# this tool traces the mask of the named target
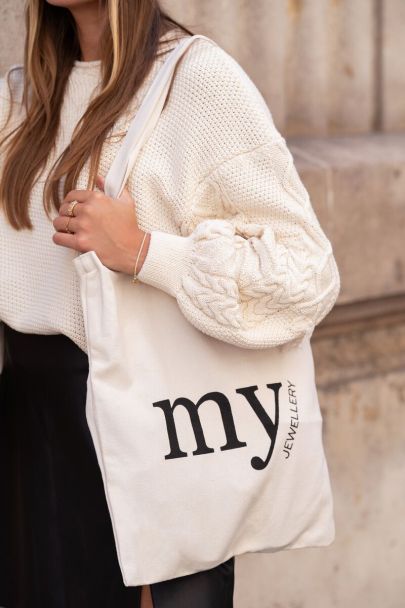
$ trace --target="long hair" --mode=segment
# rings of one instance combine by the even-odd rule
[[[23,69],[23,94],[21,100],[25,111],[23,120],[0,140],[0,148],[7,143],[0,182],[0,203],[11,226],[18,230],[33,227],[29,215],[29,198],[34,181],[46,165],[48,156],[55,144],[64,92],[69,75],[75,60],[80,58],[80,48],[74,18],[68,9],[55,6],[43,0],[26,0],[25,13],[26,34],[23,65],[14,69]],[[173,31],[175,40],[183,33],[192,34],[190,30],[173,19],[159,6],[159,0],[99,0],[100,10],[104,11],[105,18],[100,39],[101,73],[101,88],[99,94],[90,101],[86,111],[77,125],[68,146],[54,162],[45,182],[44,195],[44,208],[49,218],[52,206],[59,211],[60,180],[64,175],[63,197],[76,186],[76,179],[86,162],[90,159],[88,190],[93,188],[104,140],[114,123],[126,108],[147,75],[156,57],[160,56],[159,40],[162,35]],[[7,84],[11,93],[10,78],[13,68],[8,73]]]

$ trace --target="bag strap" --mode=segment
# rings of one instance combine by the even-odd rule
[[[116,198],[120,196],[138,153],[155,126],[162,110],[167,96],[177,63],[187,49],[197,38],[212,40],[203,35],[194,35],[185,38],[173,49],[159,70],[132,121],[120,148],[113,161],[105,178],[105,186],[104,190],[107,196]]]

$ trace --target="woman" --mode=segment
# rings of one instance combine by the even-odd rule
[[[0,195],[0,315],[4,331],[4,363],[0,385],[0,444],[2,496],[0,503],[0,605],[10,608],[152,607],[159,608],[229,608],[233,605],[234,557],[212,569],[140,587],[123,586],[100,472],[86,421],[85,403],[88,362],[78,280],[73,265],[73,256],[93,249],[105,266],[143,281],[175,297],[185,317],[198,329],[218,339],[248,348],[268,347],[304,337],[331,310],[340,289],[339,276],[330,243],[320,226],[287,148],[260,93],[235,60],[211,40],[197,40],[178,64],[170,94],[155,130],[141,152],[119,200],[104,195],[104,179],[132,117],[168,51],[190,32],[169,18],[154,0],[27,0],[24,64],[10,66],[0,90],[1,168]]]

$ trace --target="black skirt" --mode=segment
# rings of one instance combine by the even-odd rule
[[[5,359],[0,384],[0,607],[9,608],[140,608],[141,587],[125,587],[118,562],[111,523],[100,470],[85,414],[86,384],[88,373],[88,356],[71,340],[63,334],[50,335],[22,333],[5,324]],[[232,608],[234,585],[234,557],[214,568],[150,585],[155,608]]]

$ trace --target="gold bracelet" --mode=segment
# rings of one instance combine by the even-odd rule
[[[133,283],[137,282],[139,280],[136,274],[136,270],[138,263],[139,257],[141,253],[146,237],[148,233],[148,232],[145,231],[141,245],[139,249],[135,264],[134,268],[134,272],[132,280]]]

